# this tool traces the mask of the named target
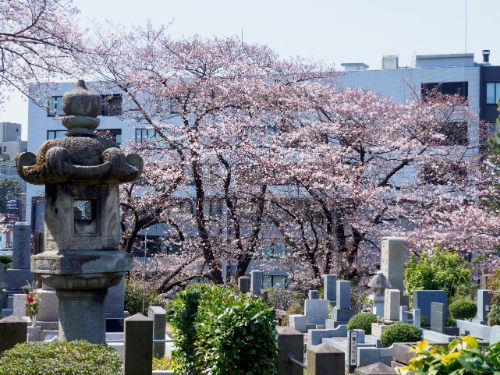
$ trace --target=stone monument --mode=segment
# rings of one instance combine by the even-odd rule
[[[368,286],[374,289],[374,293],[369,295],[368,297],[373,303],[373,313],[384,319],[384,310],[385,290],[393,287],[392,286],[385,276],[382,271],[378,271],[376,276],[371,279]]]
[[[409,306],[409,296],[404,295],[404,239],[400,237],[383,237],[381,243],[381,262],[380,269],[387,278],[392,287],[392,288],[400,290],[401,295],[400,300],[401,305]]]
[[[400,315],[400,293],[398,293],[398,289],[385,289],[384,316],[385,321],[399,321]]]
[[[84,80],[79,80],[75,89],[63,95],[63,110],[66,116],[62,117],[62,123],[68,130],[66,138],[48,140],[41,147],[36,156],[30,152],[21,153],[16,160],[18,174],[27,182],[40,185],[45,183],[45,195],[44,252],[31,256],[31,270],[40,276],[43,283],[55,289],[59,302],[59,341],[86,340],[92,343],[105,343],[105,299],[108,288],[119,284],[126,272],[132,268],[132,255],[119,250],[120,229],[119,184],[134,181],[142,174],[142,158],[134,154],[125,155],[113,140],[96,138],[94,131],[99,125],[98,116],[101,110],[101,95],[87,90]]]
[[[6,271],[7,278],[9,286],[9,292],[19,293],[21,292],[21,288],[29,283],[33,284],[33,275],[30,269],[31,243],[31,239],[30,224],[23,222],[17,222],[13,227],[13,242],[12,263],[12,267]]]

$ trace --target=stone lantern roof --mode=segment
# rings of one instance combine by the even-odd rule
[[[378,271],[376,275],[372,278],[368,284],[369,287],[371,287],[376,290],[379,289],[385,289],[392,288],[392,286],[388,280],[385,276],[382,271]]]
[[[131,182],[139,178],[142,172],[143,166],[142,158],[134,154],[125,155],[113,140],[95,137],[94,130],[99,126],[100,120],[96,117],[100,114],[101,102],[100,95],[88,90],[83,80],[79,80],[75,89],[63,95],[63,109],[66,115],[61,118],[63,125],[68,129],[67,138],[59,138],[46,141],[41,147],[36,156],[30,152],[22,153],[17,159],[17,169],[20,176],[26,181],[33,184],[45,184],[75,181],[96,182],[106,182],[115,181],[120,183]]]

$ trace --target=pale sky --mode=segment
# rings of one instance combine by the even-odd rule
[[[382,56],[386,54],[399,54],[399,66],[410,66],[415,54],[475,53],[475,62],[482,62],[481,50],[491,49],[490,62],[494,65],[500,65],[500,0],[467,0],[467,50],[465,43],[466,0],[329,0],[288,1],[276,0],[209,0],[74,0],[74,4],[82,10],[79,16],[82,27],[92,28],[92,19],[102,23],[108,20],[125,26],[144,25],[149,19],[156,26],[174,21],[169,29],[173,38],[198,34],[203,37],[225,37],[235,35],[241,38],[242,30],[244,42],[266,44],[284,57],[298,56],[335,64],[339,70],[341,63],[364,62],[372,69],[380,69]],[[20,122],[23,126],[23,139],[27,139],[27,102],[21,100],[20,95],[15,95],[0,114],[0,121]]]

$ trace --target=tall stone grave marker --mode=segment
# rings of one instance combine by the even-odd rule
[[[427,326],[431,325],[431,302],[437,302],[445,304],[446,307],[445,312],[448,308],[447,295],[446,291],[438,290],[414,290],[413,293],[413,309],[420,309],[421,315],[427,319],[425,325]]]
[[[12,268],[7,270],[6,274],[9,286],[9,291],[12,290],[16,293],[20,293],[22,287],[28,283],[33,284],[33,275],[30,269],[31,239],[30,224],[23,222],[18,222],[13,227],[13,253]]]
[[[336,306],[332,309],[331,316],[331,320],[335,321],[335,327],[342,324],[347,324],[350,318],[355,315],[355,309],[350,308],[350,281],[346,281],[342,280],[336,282],[337,289],[336,292]]]
[[[263,278],[263,272],[258,270],[253,270],[250,272],[251,276],[251,290],[252,294],[256,295],[260,295],[261,293],[262,284]]]
[[[309,299],[319,299],[319,291],[317,290],[309,290]]]
[[[487,315],[490,309],[492,296],[489,290],[481,289],[477,293],[477,318],[473,319],[473,321],[482,324],[487,324]]]
[[[108,289],[108,293],[106,297],[106,332],[123,332],[124,326],[124,319],[130,317],[130,313],[124,310],[125,298],[125,278],[123,278],[119,284],[115,286]]]
[[[407,306],[409,305],[409,297],[404,295],[404,279],[403,275],[404,269],[404,239],[400,237],[383,237],[381,244],[381,270],[388,280],[393,289],[399,289],[401,295],[400,304]]]
[[[384,319],[391,321],[398,321],[400,313],[400,293],[398,289],[385,289],[384,315]]]
[[[336,301],[336,275],[323,275],[324,281],[324,297],[325,299],[330,301],[330,303],[334,308]]]
[[[442,303],[435,302],[431,302],[431,330],[440,333],[445,333],[446,315],[446,306]]]
[[[249,292],[250,290],[251,277],[243,276],[238,279],[238,286],[240,290],[241,293],[245,294]]]

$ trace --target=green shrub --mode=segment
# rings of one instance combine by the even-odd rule
[[[361,329],[364,330],[366,335],[371,335],[371,323],[377,323],[377,315],[370,313],[362,313],[354,316],[348,321],[347,326],[347,330]]]
[[[304,308],[303,304],[299,303],[293,303],[287,311],[286,311],[288,315],[296,315],[298,314],[303,315],[304,313]]]
[[[500,342],[488,347],[479,347],[478,341],[473,336],[467,336],[462,339],[458,338],[452,341],[447,347],[440,345],[437,346],[429,345],[427,341],[420,342],[410,348],[410,352],[416,353],[410,360],[410,365],[395,369],[399,375],[413,374],[454,375],[465,374],[463,375],[474,374],[495,375],[500,373]]]
[[[183,373],[187,370],[195,373],[218,374],[257,374],[267,375],[274,374],[276,370],[276,362],[278,353],[273,308],[264,305],[262,299],[249,297],[227,286],[210,284],[191,286],[184,292],[180,293],[173,304],[175,308],[169,309],[168,321],[173,325],[176,338],[174,356],[176,362],[175,373]]]
[[[72,341],[70,342],[36,343],[28,343],[18,344],[11,349],[4,352],[0,358],[0,375],[33,375],[37,374],[52,375],[86,375],[90,374],[111,375],[117,375],[122,374],[122,360],[116,350],[104,344],[99,345],[95,344],[91,344],[85,341]]]
[[[477,306],[474,302],[464,299],[460,299],[450,304],[449,309],[450,315],[455,319],[470,319],[475,317],[477,313]]]
[[[10,255],[0,255],[0,263],[2,263],[4,267],[5,270],[12,268],[12,256]]]
[[[140,313],[147,315],[147,311],[149,306],[164,306],[164,302],[162,297],[155,291],[147,290],[147,288],[144,292],[143,285],[140,281],[133,281],[126,278],[125,289],[125,310],[129,312],[132,316],[133,315]],[[143,308],[143,295],[144,297],[144,311]]]
[[[413,257],[409,261],[404,270],[404,282],[407,289],[407,293],[412,301],[414,290],[445,290],[449,298],[454,299],[456,295],[461,296],[473,293],[477,287],[473,287],[471,280],[473,280],[473,272],[470,264],[462,259],[456,252],[444,251],[438,246],[432,248],[432,255],[424,250],[420,258]]]
[[[165,354],[161,359],[158,359],[153,357],[153,362],[152,369],[155,370],[170,370],[174,368],[175,364],[175,360],[171,357],[170,357]]]
[[[380,339],[382,344],[387,347],[391,346],[395,342],[416,342],[422,340],[422,335],[420,329],[412,324],[402,323],[395,323],[383,329]]]

